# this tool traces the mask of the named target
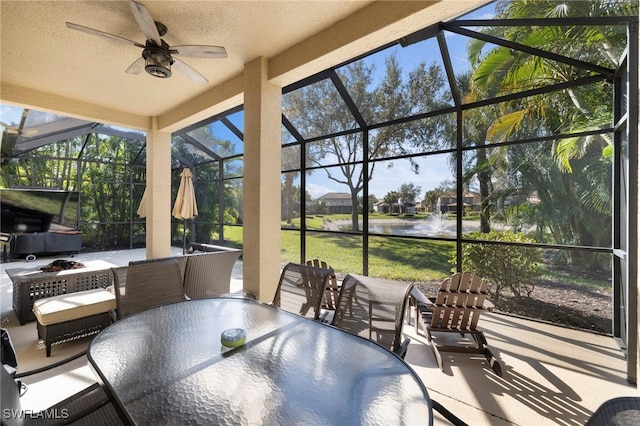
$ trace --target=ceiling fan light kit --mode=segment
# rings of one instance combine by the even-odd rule
[[[143,51],[142,55],[145,60],[145,71],[149,74],[156,77],[163,78],[172,77],[171,66],[174,61],[168,51],[168,46],[163,40],[163,47],[156,46],[149,42],[147,42],[147,46]]]
[[[142,48],[142,55],[130,65],[126,72],[130,74],[139,74],[143,69],[149,74],[156,77],[165,79],[172,76],[171,66],[175,64],[175,69],[197,84],[205,84],[209,81],[196,70],[184,62],[171,55],[177,55],[201,58],[227,58],[225,47],[220,46],[198,45],[169,46],[161,37],[167,33],[167,26],[153,19],[145,6],[132,0],[129,0],[131,11],[140,29],[147,38],[145,45],[140,43],[115,35],[73,23],[65,22],[68,28]]]

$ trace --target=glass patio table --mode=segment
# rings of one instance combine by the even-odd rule
[[[90,345],[87,354],[92,367],[113,397],[123,414],[133,424],[323,424],[423,424],[432,425],[431,401],[424,386],[416,374],[403,360],[384,348],[368,340],[257,301],[222,297],[182,302],[148,310],[114,323],[97,336]],[[246,332],[246,343],[234,350],[221,346],[221,332],[231,328],[243,328]]]

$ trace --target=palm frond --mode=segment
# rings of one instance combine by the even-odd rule
[[[561,170],[572,173],[571,159],[576,157],[578,151],[577,147],[580,137],[574,137],[560,140],[556,145],[555,156],[556,154],[557,163]]]
[[[511,50],[503,47],[499,47],[494,49],[485,56],[476,69],[473,76],[473,83],[485,91],[489,92],[490,90],[491,82],[496,80],[496,74],[500,70],[504,68],[504,64],[511,59]],[[500,72],[501,76],[504,73]]]
[[[493,142],[499,142],[508,140],[509,137],[518,130],[526,115],[526,110],[519,110],[514,112],[509,113],[502,116],[490,126],[487,132],[487,138]]]

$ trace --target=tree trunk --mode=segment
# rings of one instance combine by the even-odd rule
[[[286,202],[285,211],[285,219],[287,224],[292,224],[293,208],[293,196],[292,191],[293,181],[293,177],[288,174],[285,174],[285,198]]]
[[[358,197],[357,197],[359,190],[355,188],[351,188],[351,193],[352,215],[352,230],[355,231],[359,231],[358,212]]]
[[[476,174],[478,179],[479,185],[481,202],[480,221],[480,232],[485,233],[489,233],[491,230],[491,215],[489,199],[489,185],[491,177],[491,174],[488,168],[486,150],[483,148],[476,151],[476,169],[478,170]],[[461,214],[463,211],[464,205],[463,201],[461,206],[458,206]]]

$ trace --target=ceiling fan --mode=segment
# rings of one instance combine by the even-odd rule
[[[209,82],[203,75],[187,64],[173,55],[181,55],[187,57],[212,58],[226,58],[227,54],[225,48],[221,46],[191,45],[169,46],[162,38],[167,32],[167,27],[163,24],[154,20],[145,6],[132,0],[129,1],[132,13],[138,25],[148,40],[143,44],[118,36],[70,22],[66,22],[67,27],[90,34],[111,39],[138,47],[143,49],[141,57],[135,61],[127,68],[126,72],[132,74],[138,74],[144,70],[151,75],[160,78],[167,78],[172,75],[171,66],[196,83],[205,84]]]

